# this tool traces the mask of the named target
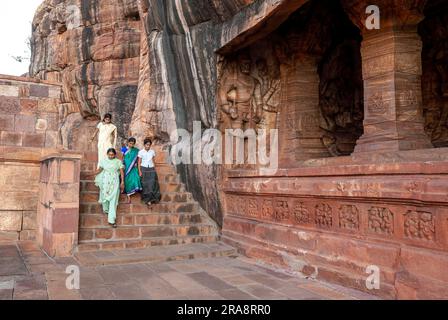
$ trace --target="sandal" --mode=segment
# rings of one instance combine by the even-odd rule
[[[114,229],[118,227],[117,223],[111,224],[113,223],[109,223],[109,225],[113,227]]]

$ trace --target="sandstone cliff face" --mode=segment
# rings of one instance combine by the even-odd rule
[[[111,112],[118,127],[120,138],[134,136],[140,140],[147,136],[155,137],[159,144],[173,143],[170,135],[177,127],[192,131],[193,121],[201,121],[203,128],[217,127],[215,94],[216,90],[217,56],[214,51],[220,48],[224,33],[230,30],[222,24],[255,0],[236,0],[214,1],[190,0],[186,1],[172,0],[45,0],[36,13],[33,24],[31,76],[62,82],[64,91],[60,127],[65,148],[87,151],[96,147],[87,141],[100,117],[107,112]],[[217,185],[218,168],[214,166],[186,166],[178,167],[184,181],[204,207],[219,223],[222,219]]]
[[[38,9],[33,24],[31,76],[61,82],[64,90],[63,104],[60,111],[63,116],[61,126],[64,146],[73,149],[90,149],[94,147],[84,142],[86,134],[70,139],[72,128],[93,127],[86,119],[97,121],[100,115],[110,112],[116,116],[115,121],[119,128],[120,137],[126,136],[135,106],[139,73],[141,25],[136,1],[118,1],[108,0],[97,1],[73,0],[69,1],[47,0]]]

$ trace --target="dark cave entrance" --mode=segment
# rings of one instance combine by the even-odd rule
[[[435,147],[448,147],[448,0],[435,0],[429,1],[425,9],[425,19],[419,24],[419,33],[422,39],[423,44],[422,57],[422,83],[423,111],[425,122],[425,131],[430,137],[432,142]]]

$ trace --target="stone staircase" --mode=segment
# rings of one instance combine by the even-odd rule
[[[219,242],[219,232],[217,226],[193,198],[191,193],[187,192],[173,166],[167,163],[168,153],[160,150],[155,161],[162,195],[162,201],[150,209],[140,201],[140,195],[133,195],[131,204],[127,203],[126,195],[121,195],[117,216],[118,228],[114,229],[108,225],[107,218],[98,202],[99,192],[94,183],[94,172],[96,168],[96,154],[85,154],[81,170],[80,221],[79,243],[76,256],[80,260],[84,260],[90,263],[94,260],[99,264],[109,264],[125,262],[120,258],[109,258],[113,256],[127,256],[126,262],[149,261],[164,259],[169,260],[173,259],[224,255],[233,254],[234,250]],[[116,251],[127,250],[129,254],[90,255],[85,253],[100,251]],[[169,246],[175,257],[166,256],[156,247]],[[98,257],[104,256],[104,261],[96,261]],[[192,244],[204,244],[196,247]],[[143,253],[137,249],[146,249]],[[205,250],[198,250],[199,246]],[[137,256],[131,257],[134,252]],[[172,247],[177,245],[176,250]]]

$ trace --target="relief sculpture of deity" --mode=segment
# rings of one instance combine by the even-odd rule
[[[253,61],[248,53],[244,52],[239,54],[235,62],[229,62],[223,71],[223,75],[220,82],[218,100],[221,112],[222,120],[225,129],[229,128],[246,130],[249,129],[275,129],[276,127],[278,109],[280,104],[279,94],[280,90],[280,79],[274,79],[270,76],[269,69],[266,60],[261,58],[256,61],[256,72],[252,73],[252,63]]]
[[[223,129],[240,129],[244,130],[254,128],[256,123],[260,123],[260,119],[256,116],[256,110],[261,107],[262,102],[260,90],[255,78],[251,76],[251,60],[248,54],[243,53],[238,56],[237,66],[230,64],[221,80],[219,92],[218,101],[221,111],[229,121],[224,121],[225,124],[231,126]]]

